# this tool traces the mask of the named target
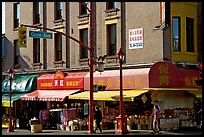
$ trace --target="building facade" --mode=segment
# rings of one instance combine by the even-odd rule
[[[118,71],[119,67],[117,53],[121,47],[125,54],[125,58],[123,66],[125,75],[124,90],[134,89],[136,91],[131,93],[130,97],[136,94],[137,90],[144,89],[143,93],[149,91],[154,98],[160,98],[162,114],[167,109],[173,108],[172,106],[192,108],[195,97],[184,92],[192,88],[198,90],[193,81],[198,77],[197,67],[202,60],[201,43],[202,10],[201,3],[193,2],[147,2],[94,2],[94,22],[93,26],[94,34],[94,56],[96,60],[100,57],[105,57],[104,63],[105,73],[94,71],[94,82],[99,83],[103,81],[107,83],[105,86],[110,91],[119,89]],[[81,46],[76,42],[65,36],[60,33],[52,32],[52,39],[43,39],[36,36],[31,36],[31,31],[38,31],[51,32],[43,28],[53,29],[77,39],[86,45],[90,46],[90,32],[89,11],[78,2],[10,2],[6,4],[6,27],[5,35],[8,40],[6,43],[6,55],[4,58],[4,67],[2,73],[6,76],[6,72],[10,67],[14,69],[16,75],[26,75],[35,73],[41,75],[38,80],[44,79],[40,84],[45,86],[46,90],[52,88],[46,92],[51,95],[57,89],[65,88],[69,90],[68,86],[72,85],[73,81],[66,82],[66,86],[56,80],[54,74],[65,72],[60,80],[65,81],[64,78],[69,76],[71,72],[80,71],[88,73],[83,75],[84,83],[84,90],[89,90],[88,69],[89,71],[89,51]],[[26,47],[19,47],[18,42],[18,28],[22,24],[32,25],[34,27],[27,27],[27,36]],[[171,90],[177,90],[171,94],[171,98],[168,98]],[[82,4],[90,7],[89,1]],[[48,101],[47,106],[53,106]],[[36,26],[43,27],[36,30]],[[175,95],[180,95],[174,100]],[[100,102],[101,106],[106,103]],[[105,113],[104,108],[101,112]],[[97,64],[94,69],[97,70]],[[177,75],[181,77],[178,80]],[[190,99],[190,103],[186,101]],[[72,76],[77,78],[77,75]],[[49,73],[46,75],[42,74]]]
[[[118,66],[116,54],[120,47],[124,50],[126,59],[125,66],[136,66],[144,64],[149,64],[166,59],[176,63],[182,63],[199,64],[201,61],[199,57],[201,53],[198,49],[201,49],[201,41],[198,39],[201,34],[200,29],[200,22],[197,14],[199,3],[170,3],[170,8],[171,9],[166,8],[166,15],[168,13],[167,9],[170,10],[170,24],[164,28],[156,29],[163,24],[161,24],[161,3],[157,2],[148,3],[138,2],[103,2],[97,3],[96,1],[94,10],[96,11],[94,27],[95,45],[95,57],[107,55],[105,62],[105,68],[108,68]],[[22,24],[26,24],[54,29],[60,31],[77,39],[88,45],[89,45],[89,19],[88,11],[77,2],[68,3],[64,2],[15,3],[13,3],[6,3],[6,17],[12,17],[10,18],[6,18],[6,36],[9,40],[8,45],[13,45],[9,51],[14,52],[12,56],[7,56],[5,69],[2,71],[4,72],[10,67],[14,67],[19,72],[28,73],[43,70],[55,71],[56,69],[71,70],[88,68],[88,63],[89,51],[85,50],[76,42],[57,33],[53,33],[53,39],[42,39],[29,37],[29,31],[39,31],[39,29],[31,28],[27,28],[27,48],[20,48],[17,46],[18,34],[18,27]],[[131,44],[137,43],[137,41],[141,41],[141,47],[130,47]],[[184,8],[186,12],[180,13],[180,8]],[[134,35],[135,30],[142,33],[140,37],[138,33]],[[89,6],[89,3],[84,3],[88,6]],[[136,38],[141,38],[140,40]]]

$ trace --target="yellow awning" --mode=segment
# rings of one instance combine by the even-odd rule
[[[119,90],[117,91],[102,91],[94,92],[93,94],[93,98],[94,100],[98,100],[115,101],[119,101],[120,99],[120,92]],[[142,94],[148,91],[149,90],[123,90],[123,101],[133,101],[133,98]],[[70,95],[69,98],[70,99],[74,99],[89,100],[89,95],[90,97],[89,91],[84,91],[86,92],[77,93],[79,94]]]

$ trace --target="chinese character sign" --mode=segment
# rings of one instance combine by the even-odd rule
[[[135,29],[129,30],[129,49],[132,49],[143,48],[143,28],[139,28]]]

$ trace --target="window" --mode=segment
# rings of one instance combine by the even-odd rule
[[[55,9],[54,7],[55,11],[55,20],[62,19],[62,2],[55,2]]]
[[[40,2],[33,2],[33,24],[36,24],[40,23]]]
[[[18,2],[19,3],[14,3],[14,28],[15,28],[19,27],[20,21],[20,3]]]
[[[80,14],[79,12],[80,15],[87,14],[88,14],[88,10],[81,4],[79,4],[80,9],[79,10]],[[84,3],[88,8],[88,2],[81,2]]]
[[[62,61],[62,34],[55,33],[54,38],[55,36],[55,61]]]
[[[80,41],[85,44],[88,45],[88,28],[86,29],[80,29]],[[88,58],[88,49],[83,48],[85,47],[80,46],[80,59],[87,58]]]
[[[15,40],[14,41],[14,65],[20,64],[19,63],[19,57],[20,53],[18,45],[18,39],[17,39]]]
[[[194,52],[194,28],[193,25],[194,27],[194,22],[193,18],[188,18],[187,16],[186,21],[186,38],[187,52]]]
[[[107,53],[108,51],[107,55],[109,56],[114,55],[116,55],[116,35],[117,37],[116,32],[116,24],[110,24],[112,25],[107,25]]]
[[[172,26],[173,24],[172,30],[173,28],[173,36],[172,34],[173,38],[173,51],[181,51],[181,47],[180,36],[180,17],[173,17],[173,22]]]
[[[107,2],[106,5],[106,9],[111,9],[116,8],[116,2]]]
[[[40,63],[40,39],[38,38],[33,38],[33,63]]]

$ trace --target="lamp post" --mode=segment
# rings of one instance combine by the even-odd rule
[[[9,117],[10,118],[9,125],[7,132],[14,132],[12,124],[12,109],[11,105],[12,91],[12,81],[13,75],[13,71],[11,68],[7,71],[10,83],[10,104]]]
[[[124,117],[123,104],[123,85],[122,76],[123,78],[122,73],[122,66],[124,58],[124,53],[121,48],[120,49],[117,54],[118,56],[120,67],[120,114],[118,118],[117,116],[117,125],[116,134],[126,134],[128,133],[127,126],[127,119],[125,115]]]

